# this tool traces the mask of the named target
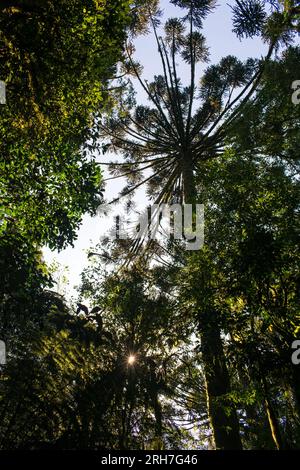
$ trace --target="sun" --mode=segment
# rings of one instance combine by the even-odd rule
[[[127,361],[129,365],[133,365],[135,363],[136,359],[136,358],[135,356],[131,354],[128,358]]]

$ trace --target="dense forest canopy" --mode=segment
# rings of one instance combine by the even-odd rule
[[[0,104],[0,337],[6,345],[7,359],[0,367],[0,449],[109,449],[120,450],[211,449],[295,449],[300,447],[300,353],[296,350],[300,340],[299,201],[300,104],[293,97],[300,82],[300,52],[299,39],[300,1],[230,1],[233,34],[242,41],[258,36],[265,45],[266,54],[243,61],[233,53],[213,64],[204,32],[205,20],[220,7],[214,0],[170,0],[177,17],[168,18],[167,2],[152,1],[94,0],[13,0],[0,2],[0,79],[6,84],[6,104]],[[135,190],[145,188],[149,205],[156,204],[158,214],[163,204],[191,205],[194,225],[197,204],[205,204],[205,238],[203,248],[188,251],[183,240],[161,235],[156,239],[148,239],[146,232],[130,239],[102,239],[96,247],[87,246],[89,265],[83,271],[75,303],[57,292],[53,270],[43,261],[43,246],[60,250],[74,243],[84,214],[94,215],[106,199],[103,169],[108,167],[111,179],[120,180],[120,193],[113,202],[123,201],[133,218]],[[141,34],[152,36],[161,72],[148,81],[143,74],[143,63],[135,59],[135,41]],[[146,100],[139,101],[141,89]]]

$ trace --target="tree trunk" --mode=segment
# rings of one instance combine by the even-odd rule
[[[242,450],[242,445],[239,432],[239,424],[235,408],[230,400],[229,395],[231,390],[229,376],[219,328],[216,321],[207,319],[207,321],[202,322],[201,334],[201,347],[206,385],[207,403],[210,421],[214,436],[215,444],[217,450]]]
[[[195,182],[194,181],[193,166],[192,155],[188,152],[182,155],[182,174],[183,180],[184,200],[185,204],[195,204],[197,199],[196,194]]]
[[[256,402],[249,402],[246,400],[243,404],[243,409],[245,410],[247,427],[243,428],[244,439],[247,444],[247,448],[253,450],[259,450],[270,449],[273,443],[271,432],[268,423],[267,417],[263,412],[263,416],[261,416],[259,411],[261,407],[261,404]],[[251,390],[255,385],[255,389],[257,388],[256,383],[254,384],[248,367],[239,361],[236,365],[238,376],[238,382],[240,383],[242,390]]]
[[[228,397],[231,390],[229,376],[221,338],[221,334],[217,319],[217,313],[213,311],[211,315],[201,316],[201,323],[200,332],[206,387],[207,403],[210,422],[213,432],[216,449],[242,449],[241,439],[239,433],[239,425],[235,408]],[[184,191],[184,203],[196,205],[197,199],[193,170],[193,162],[191,153],[187,152],[182,155],[182,171]]]
[[[270,396],[266,379],[262,372],[261,377],[262,386],[264,394],[264,402],[267,415],[272,436],[274,442],[278,450],[282,450],[287,449],[286,444],[281,434],[280,427],[274,408],[271,402]]]

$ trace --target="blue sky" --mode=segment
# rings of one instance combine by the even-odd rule
[[[232,27],[231,16],[231,10],[228,4],[233,4],[233,1],[223,0],[219,0],[217,9],[205,20],[203,33],[207,39],[207,44],[210,49],[210,63],[217,63],[221,58],[227,55],[234,55],[241,59],[246,59],[249,57],[260,57],[266,52],[266,45],[257,39],[250,39],[239,41],[231,31]],[[112,223],[112,219],[98,216],[92,217],[85,215],[75,243],[74,248],[70,247],[60,252],[52,252],[47,248],[44,249],[44,258],[49,263],[55,260],[63,267],[68,268],[67,276],[69,280],[69,292],[73,293],[73,286],[80,283],[80,274],[85,266],[88,264],[87,253],[90,246],[96,244],[100,237],[108,230]],[[137,39],[135,43],[137,59],[143,64],[145,77],[150,79],[156,73],[160,72],[160,62],[157,54],[157,50],[152,35],[147,35]],[[114,180],[106,184],[105,196],[106,200],[110,200],[117,196],[125,183],[120,180]],[[161,0],[161,6],[165,17],[170,17],[179,16],[179,9],[170,4],[168,0]],[[141,208],[145,203],[145,198],[142,190],[137,193],[136,199],[137,203]],[[183,67],[181,77],[184,81],[185,70]],[[99,160],[102,162],[104,157],[99,156]],[[110,155],[107,159],[111,162],[112,156]],[[143,95],[139,93],[139,98],[143,99]]]

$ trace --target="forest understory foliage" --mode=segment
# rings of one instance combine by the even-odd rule
[[[7,0],[0,3],[0,79],[6,89],[6,102],[0,109],[0,339],[6,344],[7,359],[0,367],[0,449],[112,449],[116,450],[213,449],[300,449],[300,356],[291,346],[300,339],[299,209],[300,95],[300,1],[229,1],[233,35],[243,42],[260,38],[264,54],[244,60],[229,54],[214,64],[204,32],[205,20],[224,6],[212,0],[130,1],[124,0]],[[140,187],[144,189],[150,205],[192,205],[194,221],[197,204],[205,204],[205,241],[200,250],[186,251],[184,241],[162,235],[150,241],[145,233],[127,240],[108,237],[89,249],[88,266],[83,270],[75,301],[58,293],[54,274],[43,258],[43,246],[61,250],[75,242],[84,214],[95,215],[103,202],[123,203],[135,228],[135,194]],[[148,80],[143,71],[148,59],[136,60],[135,43],[142,34],[150,39],[162,72]],[[108,167],[110,180],[120,180],[120,194],[112,201],[107,200],[103,169]]]

